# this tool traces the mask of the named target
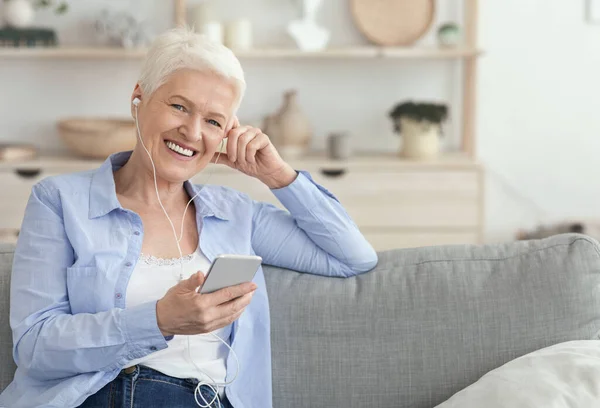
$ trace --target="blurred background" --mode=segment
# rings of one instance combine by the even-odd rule
[[[241,121],[263,128],[293,167],[306,170],[339,197],[376,250],[424,245],[503,242],[574,231],[600,237],[600,191],[594,177],[600,173],[600,117],[598,113],[600,81],[600,0],[204,0],[90,0],[86,1],[0,0],[0,175],[0,240],[15,240],[32,184],[49,175],[97,168],[111,152],[131,149],[136,141],[130,114],[130,95],[136,83],[145,48],[156,34],[182,23],[233,49],[245,69],[248,89],[239,114]],[[260,199],[277,203],[264,187],[218,166],[209,183],[230,185]],[[201,173],[193,181],[204,183],[207,176]]]

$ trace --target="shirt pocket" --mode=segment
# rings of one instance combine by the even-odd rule
[[[95,313],[97,304],[97,285],[98,267],[69,267],[67,270],[67,291],[72,314],[85,313]]]

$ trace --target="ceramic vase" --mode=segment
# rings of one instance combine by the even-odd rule
[[[262,124],[262,129],[265,134],[268,135],[272,143],[277,147],[279,146],[279,127],[278,118],[276,114],[272,114],[265,117]]]
[[[302,19],[290,22],[287,27],[288,34],[294,39],[299,48],[303,51],[319,51],[325,49],[330,39],[330,34],[328,30],[318,26],[316,22],[316,15],[322,4],[322,0],[302,0]]]
[[[29,26],[32,24],[35,14],[34,8],[29,0],[10,0],[5,2],[4,3],[4,19],[7,25],[16,28],[24,28]]]
[[[402,132],[402,146],[400,152],[401,157],[416,159],[429,159],[437,157],[440,151],[441,125],[426,121],[420,122],[410,118],[402,117],[398,120],[400,120]]]
[[[147,24],[133,14],[126,12],[115,12],[103,9],[95,21],[94,27],[97,37],[98,43],[105,45],[115,46],[127,48],[135,48],[147,46],[153,39]]]
[[[277,132],[276,139],[278,150],[283,157],[292,158],[301,156],[307,152],[311,141],[312,133],[310,122],[297,101],[297,93],[294,89],[284,94],[284,102],[276,117],[276,126]]]

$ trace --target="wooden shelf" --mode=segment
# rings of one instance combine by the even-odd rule
[[[103,160],[81,158],[79,157],[64,155],[41,155],[35,158],[26,160],[12,160],[0,161],[0,171],[34,170],[38,169],[51,172],[58,171],[78,171],[92,169],[99,167],[103,162]]]
[[[393,153],[363,153],[357,154],[347,160],[333,160],[326,158],[324,154],[316,152],[297,159],[286,159],[291,165],[300,170],[307,169],[356,169],[367,170],[371,168],[381,170],[382,166],[391,170],[396,169],[406,170],[414,168],[420,170],[430,169],[435,170],[446,169],[450,170],[471,169],[478,167],[477,163],[464,154],[457,152],[443,154],[439,158],[428,160],[416,160],[404,159]],[[81,171],[95,169],[102,164],[103,160],[83,158],[65,155],[42,155],[34,159],[15,161],[0,161],[0,171],[35,170],[41,170],[50,173],[54,172]],[[234,171],[225,166],[217,165],[218,171]]]
[[[29,48],[24,47],[22,48],[0,48],[0,59],[15,58],[30,58],[69,59],[73,58],[84,59],[136,59],[141,58],[146,54],[146,49],[103,48],[102,47],[94,48],[64,47],[41,47],[37,48],[33,47]]]
[[[309,168],[336,169],[344,168],[351,169],[359,169],[366,172],[370,169],[376,169],[380,170],[384,168],[391,170],[397,169],[406,170],[413,169],[421,171],[429,169],[434,170],[455,170],[466,169],[473,170],[481,165],[464,153],[458,152],[449,152],[441,154],[438,158],[421,160],[409,159],[401,157],[396,153],[357,153],[347,160],[336,160],[328,159],[324,154],[314,153],[306,157],[295,160],[286,160],[300,170],[302,165]]]
[[[448,48],[426,47],[370,47],[356,47],[334,48],[316,52],[304,52],[297,49],[275,48],[267,48],[236,52],[237,57],[246,59],[291,58],[312,58],[316,59],[337,58],[383,58],[406,59],[438,59],[471,58],[481,55],[479,50],[466,47]],[[38,58],[59,59],[140,59],[144,57],[146,52],[146,48],[133,49],[97,47],[51,47],[27,48],[0,48],[0,59]]]
[[[408,47],[349,47],[345,48],[334,48],[318,52],[305,52],[294,49],[260,49],[235,53],[240,58],[383,58],[406,59],[445,59],[475,57],[481,53],[478,50],[466,48]]]

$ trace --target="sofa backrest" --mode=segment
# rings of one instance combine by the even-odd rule
[[[477,380],[485,373],[517,357],[546,346],[570,340],[597,339],[600,325],[600,259],[598,243],[584,236],[562,235],[543,240],[484,246],[448,246],[395,250],[381,253],[378,266],[370,272],[351,279],[331,279],[269,268],[265,270],[271,310],[274,406],[279,408],[326,407],[432,408]]]
[[[273,382],[273,405],[278,408],[358,406],[430,408],[442,402],[489,371],[517,357],[547,346],[565,341],[600,338],[600,249],[596,241],[581,235],[562,235],[543,240],[484,246],[449,246],[396,250],[380,253],[379,266],[367,273],[350,279],[328,278],[270,267],[264,267],[271,310]],[[11,335],[8,323],[8,293],[12,254],[10,247],[0,245],[0,391],[6,386],[14,370],[11,353]]]
[[[13,256],[14,246],[9,244],[0,244],[0,392],[9,384],[12,379],[16,367],[13,360],[12,353],[12,334],[9,323],[10,274],[11,270]]]

